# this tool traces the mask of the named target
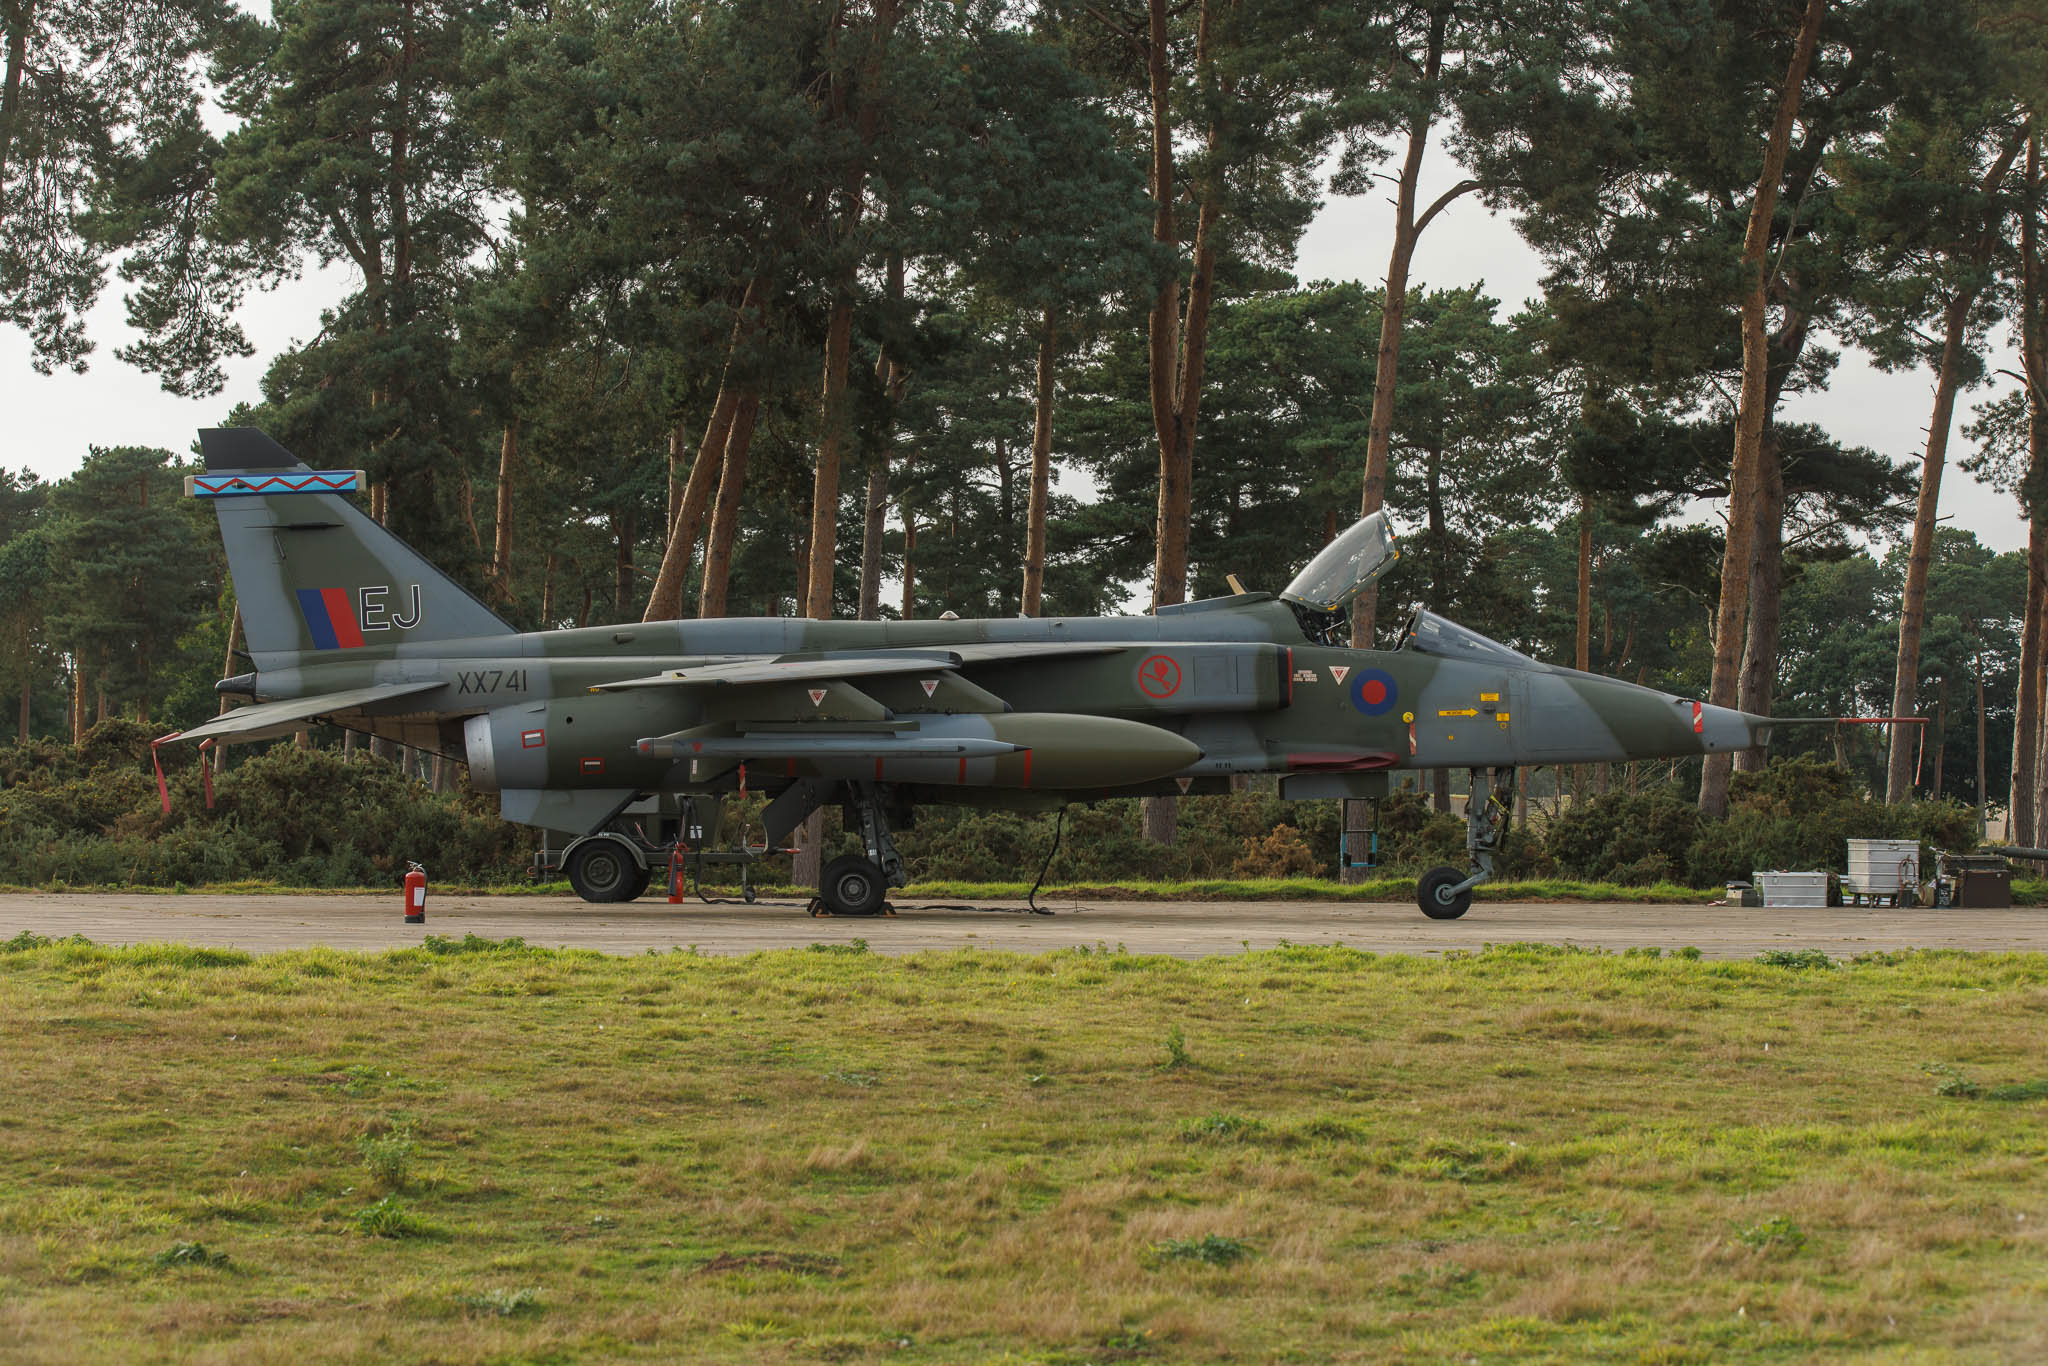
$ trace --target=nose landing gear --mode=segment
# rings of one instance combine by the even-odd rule
[[[1467,811],[1467,849],[1473,868],[1469,875],[1447,865],[1431,869],[1417,881],[1417,902],[1423,913],[1433,919],[1457,919],[1470,908],[1473,888],[1495,875],[1494,860],[1510,828],[1515,770],[1510,767],[1493,770],[1491,785],[1485,784],[1486,770],[1472,769]]]

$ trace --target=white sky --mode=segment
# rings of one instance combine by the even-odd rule
[[[339,300],[354,283],[354,271],[331,267],[245,301],[241,321],[257,353],[226,366],[227,388],[211,398],[183,399],[163,391],[155,379],[114,359],[112,353],[133,334],[125,326],[118,279],[89,318],[89,334],[98,345],[88,373],[39,376],[29,367],[27,342],[19,331],[0,328],[0,468],[28,468],[50,480],[75,470],[91,445],[143,445],[189,450],[198,427],[219,424],[237,402],[258,400],[260,377],[273,355],[317,333],[321,309]],[[1841,441],[1867,446],[1896,459],[1919,459],[1932,397],[1932,375],[1926,370],[1888,375],[1872,369],[1857,352],[1845,349],[1828,391],[1787,400],[1781,416],[1815,422]],[[1505,218],[1490,215],[1472,199],[1462,199],[1439,216],[1420,241],[1411,274],[1411,288],[1484,284],[1508,312],[1540,293],[1541,264]],[[1331,200],[1314,220],[1302,244],[1298,273],[1303,280],[1350,279],[1381,282],[1391,241],[1391,208],[1382,196]],[[1988,390],[1963,395],[1940,498],[1940,514],[2000,551],[2023,548],[2027,532],[2015,500],[1975,482],[1955,464],[1968,451],[1959,429]],[[1456,167],[1440,154],[1425,164],[1423,202],[1453,181]],[[2009,354],[1995,364],[2015,365]]]

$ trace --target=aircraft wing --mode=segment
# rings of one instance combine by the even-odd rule
[[[1128,647],[1128,643],[1110,644],[1021,642],[992,644],[962,644],[928,648],[717,661],[594,686],[591,691],[615,691],[653,687],[795,683],[866,676],[951,670],[974,663],[1021,662],[1042,658],[1111,653]]]
[[[219,743],[241,743],[283,736],[303,728],[307,722],[341,713],[355,711],[369,705],[438,689],[445,685],[438,680],[368,686],[307,697],[276,701],[238,708],[170,738],[181,740],[213,740]]]

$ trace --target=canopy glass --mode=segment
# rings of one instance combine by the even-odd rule
[[[1376,512],[1360,520],[1328,543],[1294,578],[1280,596],[1285,601],[1323,612],[1342,611],[1400,557],[1397,542],[1385,512]]]

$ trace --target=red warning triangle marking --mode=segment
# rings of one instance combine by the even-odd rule
[[[1350,671],[1351,666],[1333,665],[1328,667],[1334,682],[1342,684]]]
[[[1182,776],[1174,779],[1182,792],[1186,793],[1190,788],[1192,781],[1192,777]]]
[[[820,706],[827,693],[827,689],[819,689],[815,688],[807,690],[810,699],[815,707]]]
[[[920,679],[920,685],[928,698],[934,695],[939,680],[935,679]]]

